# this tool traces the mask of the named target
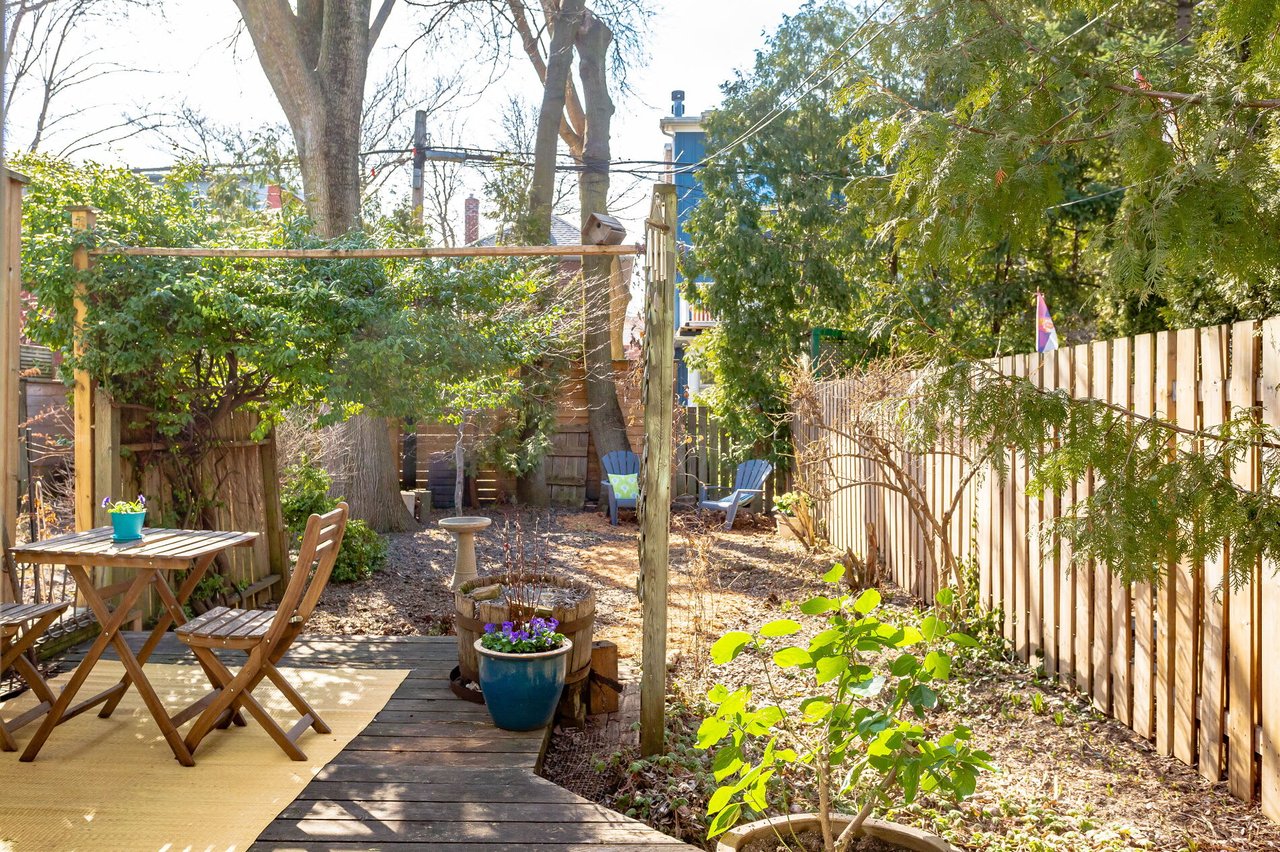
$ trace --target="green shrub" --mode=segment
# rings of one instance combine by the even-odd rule
[[[380,570],[385,563],[388,549],[386,540],[361,520],[350,520],[347,525],[342,545],[330,579],[335,582],[353,582],[366,579],[375,571]]]
[[[331,480],[327,472],[304,456],[301,462],[290,466],[285,470],[281,492],[282,511],[286,527],[296,536],[301,535],[311,514],[322,514],[335,508],[339,500],[329,495]]]
[[[340,500],[329,494],[331,481],[327,472],[304,457],[302,461],[287,468],[284,475],[281,492],[282,508],[285,525],[297,543],[305,529],[310,514],[322,514],[335,508]],[[362,520],[349,520],[331,578],[335,582],[353,582],[366,579],[385,564],[387,553],[387,542]]]

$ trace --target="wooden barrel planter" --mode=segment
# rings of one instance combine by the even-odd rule
[[[505,621],[524,621],[536,616],[555,618],[559,623],[558,630],[575,643],[568,664],[565,692],[560,707],[560,714],[581,722],[585,719],[586,693],[591,667],[593,630],[596,604],[594,592],[587,584],[548,574],[525,575],[522,579],[508,574],[489,574],[465,583],[455,592],[455,628],[458,639],[460,676],[469,682],[478,681],[478,665],[474,642],[483,635],[486,624],[500,624]],[[481,592],[490,599],[476,600],[474,594]],[[518,588],[524,589],[523,599],[519,599]],[[494,594],[494,586],[501,588]]]

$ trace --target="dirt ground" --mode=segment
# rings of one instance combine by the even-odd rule
[[[1190,768],[1156,753],[1148,742],[1097,713],[1068,689],[1037,678],[1025,664],[986,656],[958,665],[945,717],[971,726],[974,743],[991,753],[1000,771],[980,777],[976,795],[959,807],[925,801],[893,818],[930,827],[967,849],[1081,852],[1140,849],[1198,852],[1274,852],[1280,849],[1280,826],[1268,822],[1257,807],[1232,799],[1223,784],[1211,785]],[[699,719],[698,703],[711,683],[748,679],[747,673],[710,667],[706,653],[712,641],[728,629],[750,629],[779,616],[784,602],[801,600],[821,586],[817,576],[831,564],[831,556],[810,556],[796,543],[779,539],[766,519],[746,519],[730,533],[690,512],[674,516],[669,597],[669,756],[641,762],[634,752],[634,693],[629,693],[623,714],[580,731],[557,729],[544,771],[551,779],[696,844],[705,844],[703,814],[712,783],[704,755],[690,748]],[[434,526],[435,516],[421,530],[392,537],[388,567],[363,584],[329,587],[311,626],[315,632],[384,635],[451,633],[452,538]],[[627,514],[618,528],[598,514],[545,510],[522,515],[526,533],[536,525],[546,539],[549,570],[592,583],[598,594],[596,636],[618,643],[624,679],[634,679],[640,639],[640,612],[635,593],[637,562],[635,522]],[[501,564],[504,525],[514,516],[509,510],[489,512],[495,524],[476,541],[481,571]],[[915,602],[886,591],[886,607],[907,612]]]

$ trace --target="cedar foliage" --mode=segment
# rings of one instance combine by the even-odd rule
[[[1246,0],[1206,0],[1193,5],[1189,27],[1180,30],[1176,5],[1128,0],[894,0],[870,15],[871,6],[809,3],[772,36],[751,70],[725,85],[724,105],[707,121],[709,161],[699,172],[705,195],[689,224],[696,250],[685,264],[692,298],[716,313],[721,326],[700,340],[693,359],[718,382],[706,399],[745,449],[782,434],[788,370],[814,327],[842,328],[846,338],[823,353],[850,366],[877,357],[949,350],[952,357],[979,357],[1031,350],[1034,338],[1032,296],[1044,291],[1066,342],[1270,316],[1280,310],[1273,282],[1280,274],[1280,87],[1280,6]]]

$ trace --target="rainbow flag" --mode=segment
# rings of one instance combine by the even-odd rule
[[[1036,328],[1037,334],[1036,351],[1040,353],[1051,352],[1057,350],[1059,346],[1055,327],[1045,300],[1043,294],[1037,290],[1036,299]]]

